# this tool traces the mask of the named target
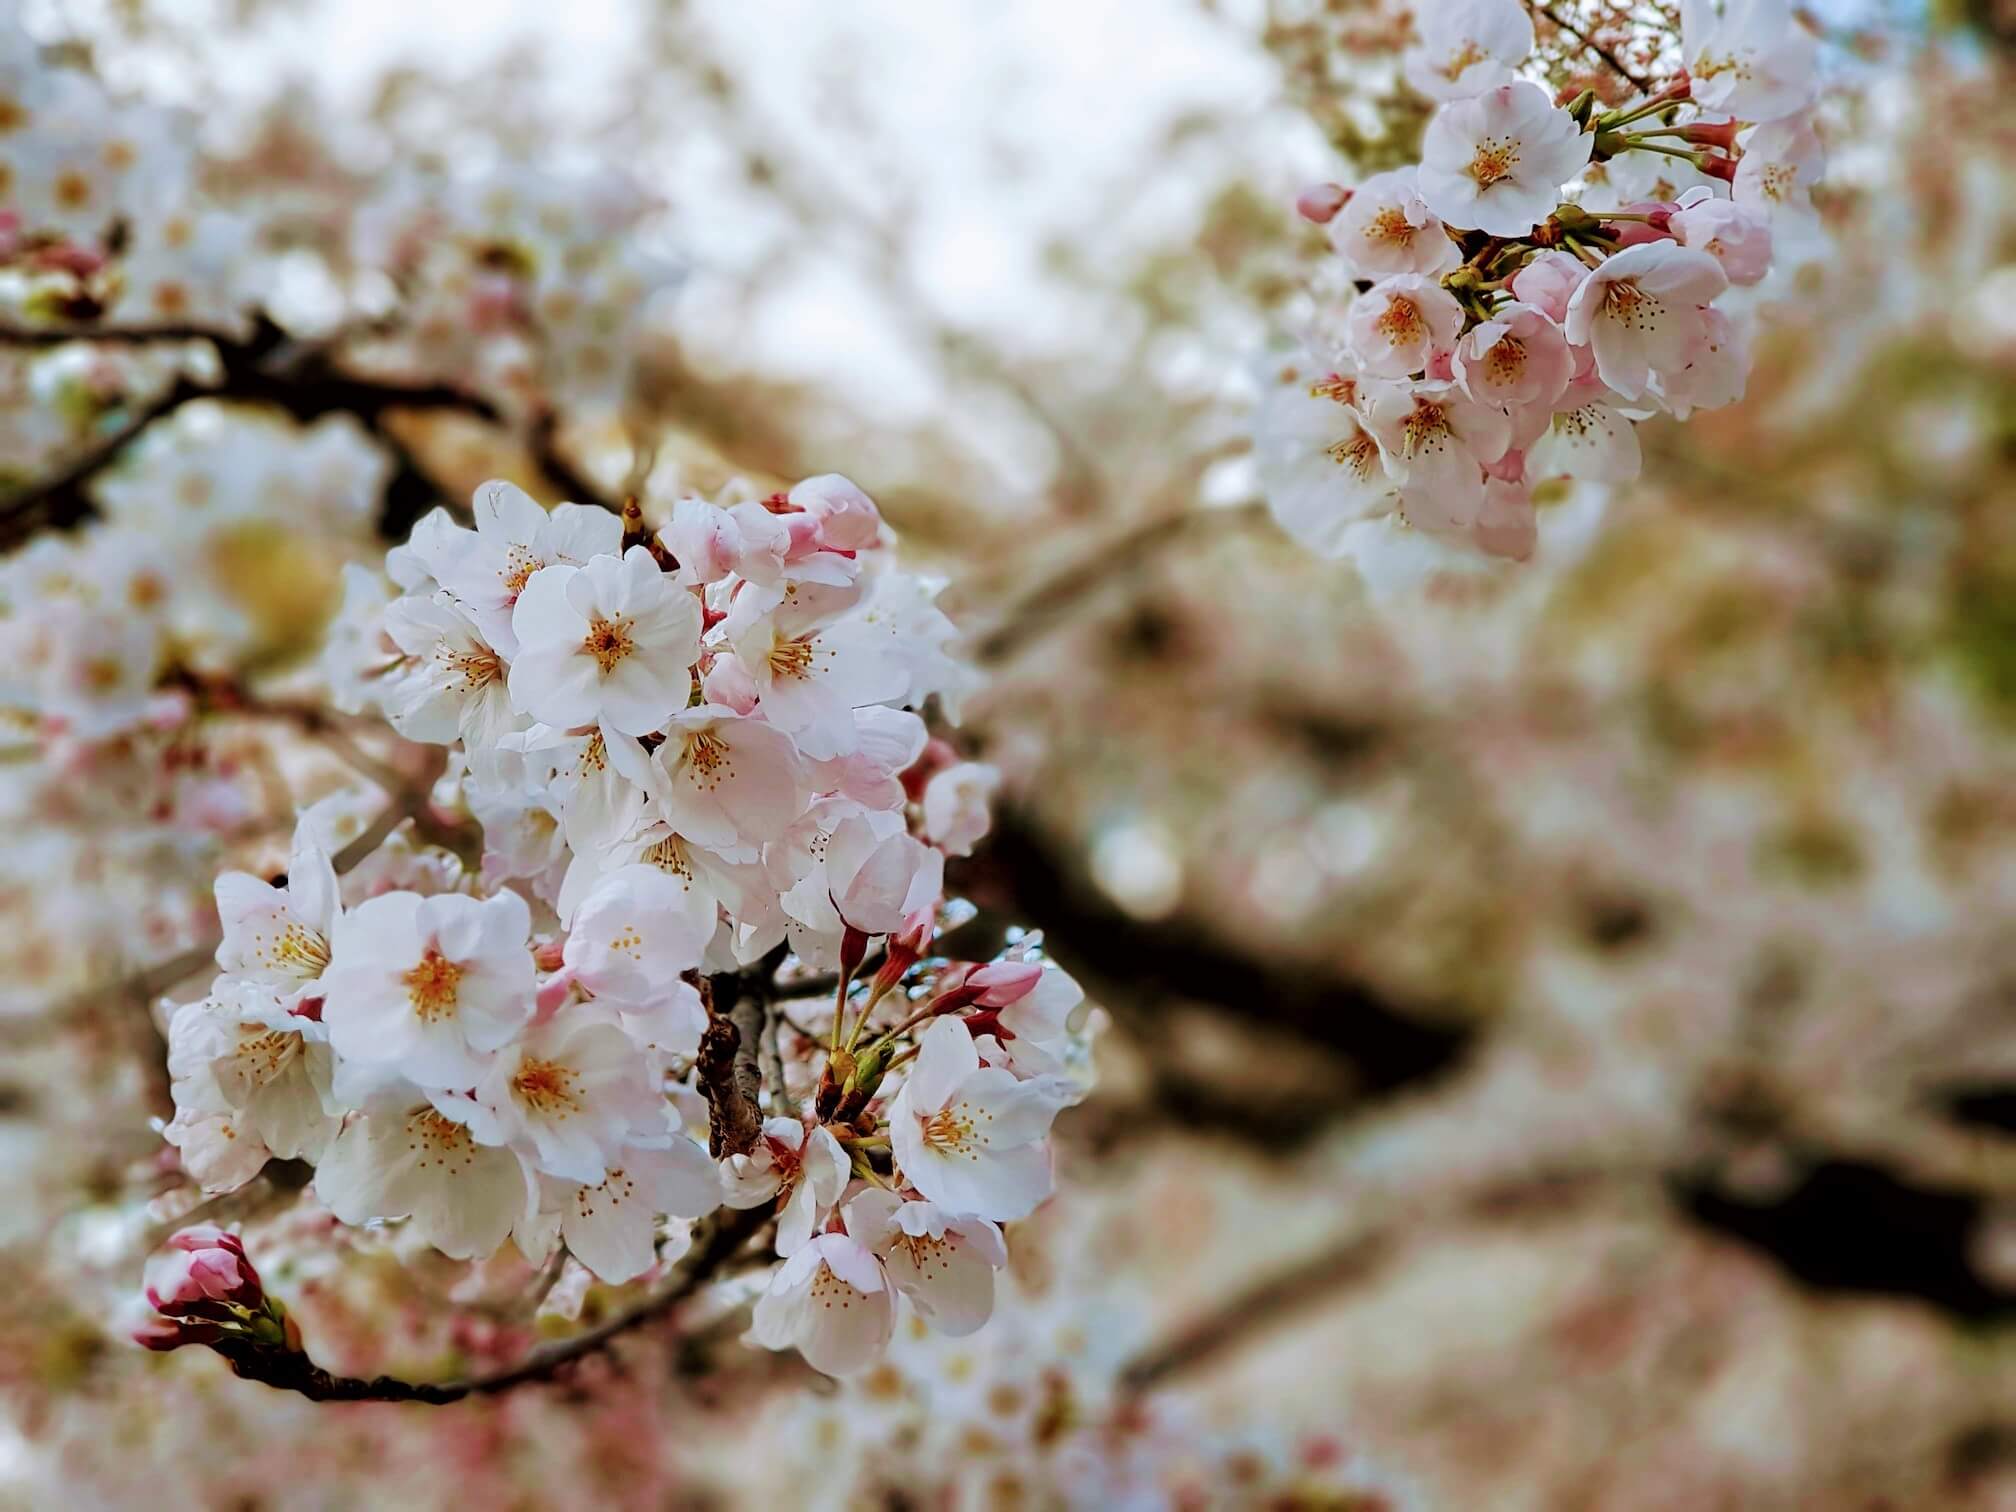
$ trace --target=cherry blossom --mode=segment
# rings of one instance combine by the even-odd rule
[[[1406,53],[1403,64],[1407,81],[1422,94],[1435,100],[1461,100],[1511,81],[1514,70],[1533,49],[1535,38],[1532,21],[1518,0],[1440,0],[1420,8],[1417,14],[1420,42]]]
[[[917,1064],[889,1110],[892,1145],[905,1176],[928,1200],[948,1209],[1005,1222],[1024,1217],[1051,1193],[1050,1157],[1042,1142],[1055,1116],[1070,1099],[1069,1091],[1053,1079],[1020,1080],[1003,1069],[982,1067],[969,1030],[955,1019],[938,1019],[923,1031]]]
[[[529,1022],[534,1010],[529,910],[520,896],[505,890],[483,900],[456,895],[429,897],[399,891],[368,900],[338,919],[323,980],[324,1016],[334,1049],[348,1060],[394,1070],[425,1085],[444,1087],[473,1085],[487,1069],[490,1054],[509,1042]]]
[[[1449,224],[1477,228],[1497,236],[1521,236],[1547,217],[1560,201],[1560,186],[1575,176],[1590,159],[1594,140],[1538,86],[1524,79],[1496,86],[1480,96],[1444,105],[1431,120],[1423,141],[1418,187],[1429,210]]]
[[[1604,261],[1576,291],[1569,308],[1566,329],[1570,342],[1591,348],[1602,381],[1626,400],[1641,398],[1656,376],[1677,372],[1686,362],[1703,326],[1702,310],[1728,287],[1729,280],[1720,263],[1710,253],[1669,242],[1657,242],[1626,248]]]
[[[599,554],[581,567],[552,565],[534,572],[519,594],[511,619],[520,648],[510,664],[509,687],[512,704],[546,724],[570,729],[597,722],[624,736],[651,733],[686,702],[691,686],[691,665],[698,659],[701,610],[691,594],[669,583],[646,548],[636,545],[619,557]]]
[[[1378,279],[1405,273],[1435,277],[1456,267],[1463,259],[1441,224],[1420,198],[1414,168],[1404,168],[1373,175],[1362,182],[1330,223],[1331,242],[1348,267],[1363,277]]]
[[[1788,116],[1810,102],[1815,82],[1816,41],[1796,20],[1788,0],[1694,0],[1682,0],[1683,45],[1695,100],[1701,105],[1752,121],[1767,122]]]
[[[950,1214],[929,1201],[906,1201],[886,1190],[870,1189],[847,1204],[847,1229],[881,1258],[886,1278],[936,1332],[958,1338],[978,1332],[993,1314],[996,1272],[1007,1263],[1007,1252],[999,1228],[988,1219]]]
[[[754,1342],[771,1349],[796,1348],[817,1371],[842,1377],[858,1373],[879,1360],[895,1329],[895,1293],[879,1259],[862,1242],[843,1232],[822,1233],[797,1250],[776,1272],[764,1294],[757,1300],[749,1336]]]

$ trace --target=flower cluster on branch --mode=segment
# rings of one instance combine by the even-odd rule
[[[1420,554],[1527,560],[1539,542],[1536,502],[1556,480],[1626,483],[1641,467],[1635,423],[1660,411],[1680,418],[1741,399],[1756,317],[1774,273],[1810,258],[1822,243],[1810,196],[1824,159],[1811,119],[1817,47],[1784,0],[1697,0],[1682,11],[1682,68],[1614,107],[1530,76],[1535,26],[1520,0],[1457,0],[1423,9],[1404,70],[1413,87],[1437,103],[1415,165],[1374,175],[1353,188],[1318,184],[1300,197],[1300,213],[1327,228],[1349,291],[1319,309],[1307,335],[1308,357],[1279,364],[1262,403],[1255,446],[1269,503],[1284,528],[1314,550],[1371,565]]]
[[[624,1283],[680,1255],[690,1222],[722,1206],[774,1214],[779,1267],[756,1310],[753,1339],[841,1375],[871,1364],[891,1336],[901,1296],[937,1329],[966,1334],[986,1322],[1005,1250],[999,1225],[1026,1216],[1051,1193],[1050,1123],[1081,1094],[1080,991],[1025,938],[994,962],[952,962],[930,954],[944,904],[944,863],[984,835],[992,769],[959,762],[921,717],[928,704],[950,717],[971,680],[928,582],[900,571],[873,501],[833,475],[763,498],[681,501],[656,533],[632,511],[539,503],[502,481],[477,489],[471,530],[437,510],[386,561],[392,584],[359,567],[324,669],[352,711],[381,713],[406,739],[452,746],[434,808],[473,814],[483,835],[472,865],[430,846],[376,853],[340,878],[312,814],[299,825],[284,880],[230,872],[217,881],[220,976],[168,1026],[176,1115],[167,1136],[208,1192],[236,1190],[276,1157],[312,1162],[316,1195],[346,1225],[398,1224],[448,1256],[479,1261],[508,1243],[539,1264],[561,1248],[603,1282]],[[794,994],[788,973],[834,972],[831,1006],[808,1000],[787,1035],[775,1005]]]

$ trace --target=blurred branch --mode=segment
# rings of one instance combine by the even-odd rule
[[[1366,1232],[1341,1241],[1296,1264],[1271,1273],[1231,1294],[1224,1302],[1134,1358],[1118,1373],[1121,1392],[1136,1395],[1217,1363],[1298,1314],[1331,1300],[1374,1276],[1393,1257],[1405,1233],[1426,1215],[1414,1209]],[[1658,1173],[1646,1168],[1592,1166],[1539,1172],[1497,1180],[1437,1205],[1443,1218],[1451,1213],[1484,1216],[1529,1210],[1538,1203],[1556,1207],[1608,1188],[1621,1180],[1647,1180]]]
[[[1651,84],[1634,73],[1618,58],[1612,50],[1601,43],[1590,33],[1562,16],[1553,3],[1542,3],[1538,0],[1526,0],[1528,10],[1552,23],[1557,29],[1576,40],[1588,52],[1641,93],[1650,95],[1653,91]]]
[[[1042,928],[1060,961],[1096,979],[1101,999],[1117,1004],[1175,999],[1208,1005],[1242,1020],[1263,1022],[1334,1050],[1352,1064],[1361,1094],[1385,1094],[1452,1072],[1471,1046],[1475,1031],[1446,1005],[1399,1006],[1362,981],[1322,977],[1290,962],[1275,966],[1219,944],[1184,921],[1148,922],[1130,917],[1104,898],[1090,881],[1059,861],[1030,819],[1012,810],[1004,810],[974,878],[976,895],[990,881],[1005,894],[1014,915]],[[1347,1112],[1352,1099],[1340,1094],[1334,1106]]]
[[[1231,508],[1186,510],[1145,520],[1081,553],[1017,597],[1001,613],[993,627],[975,640],[974,657],[983,663],[1003,660],[1051,627],[1065,611],[1077,608],[1088,595],[1108,588],[1139,571],[1177,545],[1222,531],[1228,534],[1247,529],[1266,518],[1266,508],[1258,502]]]

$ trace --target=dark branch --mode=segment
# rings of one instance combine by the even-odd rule
[[[1578,41],[1586,51],[1594,56],[1641,93],[1649,95],[1653,92],[1652,85],[1631,71],[1610,49],[1599,42],[1589,33],[1560,15],[1554,5],[1533,0],[1528,0],[1529,9],[1550,22],[1559,30]]]
[[[235,1374],[318,1401],[386,1401],[445,1405],[476,1396],[496,1395],[526,1384],[554,1380],[575,1363],[605,1349],[613,1340],[660,1318],[714,1279],[769,1221],[762,1209],[736,1211],[723,1209],[689,1253],[673,1280],[642,1302],[579,1336],[535,1350],[522,1364],[495,1373],[442,1383],[414,1383],[387,1376],[368,1379],[336,1376],[316,1364],[303,1352],[275,1348],[245,1337],[227,1335],[210,1346],[230,1361]]]

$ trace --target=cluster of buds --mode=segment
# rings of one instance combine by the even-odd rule
[[[298,1352],[301,1347],[299,1330],[279,1300],[268,1295],[235,1230],[204,1224],[179,1229],[145,1265],[143,1295],[156,1316],[133,1331],[134,1340],[147,1349],[163,1352],[194,1344],[213,1346],[231,1337],[258,1346]]]
[[[1735,0],[1722,12],[1704,3],[1685,8],[1684,69],[1641,96],[1606,110],[1588,89],[1564,99],[1522,73],[1534,45],[1532,22],[1518,0],[1455,0],[1424,11],[1406,76],[1440,104],[1427,126],[1419,164],[1374,176],[1354,189],[1320,184],[1300,196],[1300,214],[1327,227],[1350,284],[1348,298],[1318,311],[1303,359],[1281,364],[1264,399],[1255,443],[1268,500],[1285,529],[1326,556],[1377,557],[1400,535],[1487,557],[1527,559],[1539,540],[1534,492],[1559,478],[1618,484],[1638,475],[1636,422],[1661,411],[1679,418],[1741,399],[1760,292],[1775,268],[1797,260],[1818,240],[1810,195],[1822,158],[1810,120],[1816,47],[1783,0]]]

